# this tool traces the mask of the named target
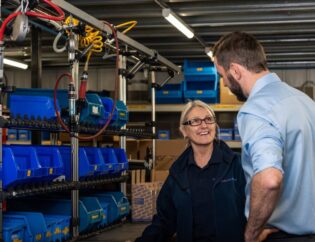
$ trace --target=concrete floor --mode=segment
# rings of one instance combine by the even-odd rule
[[[111,230],[102,233],[92,237],[85,239],[84,240],[84,241],[89,242],[101,242],[99,241],[106,242],[124,242],[128,240],[134,241],[135,239],[141,235],[144,229],[148,224],[140,223],[126,223],[121,226],[114,228]]]

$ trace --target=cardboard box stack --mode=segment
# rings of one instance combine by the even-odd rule
[[[132,220],[136,222],[144,222],[151,221],[153,216],[156,212],[156,200],[158,196],[160,190],[162,186],[163,182],[151,182],[149,183],[145,183],[133,184],[132,187]]]
[[[169,173],[169,169],[173,163],[177,158],[184,150],[186,148],[186,144],[184,140],[157,140],[156,149],[156,166],[152,171],[151,182],[143,182],[146,180],[144,179],[145,173],[142,171],[132,171],[132,186],[131,190],[132,194],[132,221],[142,222],[151,221],[153,216],[156,212],[156,201],[161,188]]]

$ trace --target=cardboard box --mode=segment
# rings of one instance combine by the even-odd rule
[[[186,149],[187,145],[186,146],[186,141],[183,139],[176,139],[172,140],[157,140],[156,143],[156,156],[161,156],[159,155],[166,156],[164,155],[178,156]]]
[[[223,80],[221,77],[220,82],[220,103],[223,104],[243,104],[243,102],[238,101],[235,95],[231,92],[229,88],[224,86]]]
[[[169,174],[169,170],[159,170],[153,169],[152,172],[151,177],[151,181],[154,182],[162,182],[164,183],[167,178]]]
[[[160,190],[162,186],[162,182],[150,182],[152,183],[147,183],[133,184],[132,187],[132,221],[141,222],[146,222],[151,221],[153,216],[156,212],[156,200],[158,196]]]

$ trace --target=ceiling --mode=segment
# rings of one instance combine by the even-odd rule
[[[185,58],[200,60],[207,59],[203,46],[212,46],[223,34],[233,31],[246,31],[257,37],[262,43],[265,48],[270,67],[277,68],[315,68],[315,0],[289,0],[255,1],[249,0],[245,1],[233,0],[125,0],[70,0],[67,1],[96,18],[107,21],[116,25],[127,21],[134,20],[138,22],[137,26],[126,34],[130,37],[149,48],[157,50],[159,54],[180,66]],[[43,66],[58,66],[67,64],[66,55],[54,53],[52,48],[53,34],[46,31],[42,30],[42,54]],[[162,7],[169,7],[186,23],[193,29],[197,38],[188,39],[162,17]],[[7,42],[6,56],[30,61],[30,33],[23,43]],[[3,1],[3,9],[15,9],[12,5],[16,0]],[[99,65],[105,62],[100,58],[93,58],[92,65]],[[8,15],[3,11],[3,16]]]

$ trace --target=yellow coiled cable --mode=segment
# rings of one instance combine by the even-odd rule
[[[134,21],[130,21],[117,25],[116,27],[117,29],[123,27],[128,26],[126,25],[131,25],[126,29],[121,32],[125,34],[126,33],[137,25],[137,21],[133,20]]]

